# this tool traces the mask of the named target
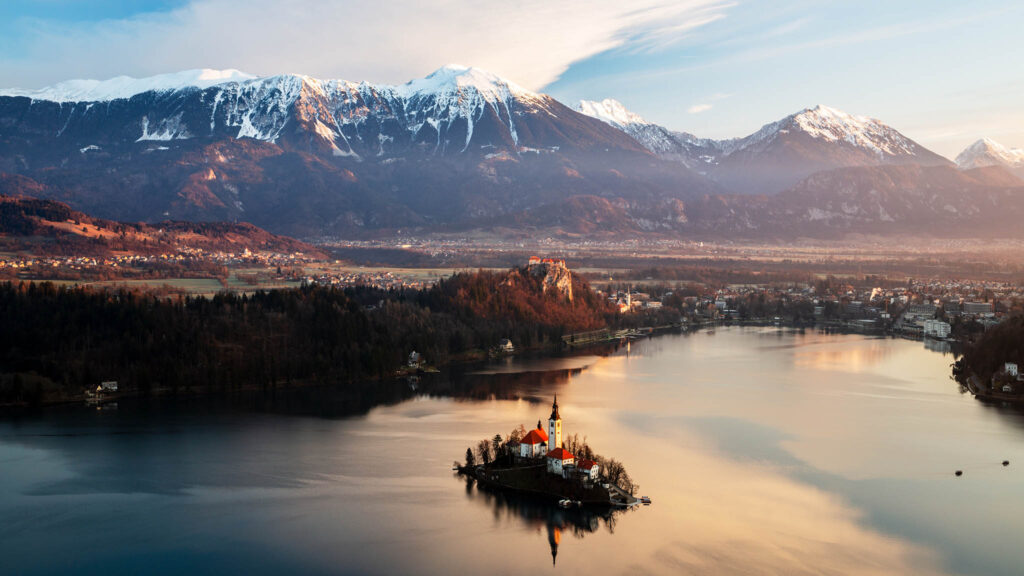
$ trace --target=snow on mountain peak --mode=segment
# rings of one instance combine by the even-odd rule
[[[511,97],[523,96],[534,97],[538,95],[516,84],[486,70],[455,64],[447,64],[423,78],[412,80],[402,85],[394,87],[396,95],[407,98],[419,95],[434,95],[465,92],[468,88],[474,90],[489,102],[504,101]]]
[[[987,137],[985,137],[975,142],[962,151],[956,158],[956,163],[959,167],[967,169],[998,165],[1003,165],[1014,168],[1024,167],[1024,149],[1011,149]]]
[[[575,106],[575,110],[589,116],[600,120],[608,124],[621,128],[633,124],[649,124],[649,122],[640,116],[626,109],[622,103],[614,99],[607,98],[599,102],[595,101],[582,100]]]
[[[201,89],[230,82],[243,82],[257,77],[234,69],[219,70],[209,69],[195,69],[173,73],[163,74],[142,78],[120,76],[106,80],[80,79],[66,81],[47,87],[35,90],[13,89],[0,90],[0,96],[18,96],[57,102],[84,102],[107,101],[126,98],[149,91],[160,91],[177,90],[190,87]]]
[[[783,129],[796,127],[813,138],[834,142],[842,141],[859,148],[867,149],[880,156],[915,155],[916,146],[909,140],[890,127],[876,119],[863,116],[856,116],[837,109],[819,104],[815,107],[806,109],[770,126],[775,128],[773,132]]]

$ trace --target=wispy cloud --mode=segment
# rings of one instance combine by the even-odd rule
[[[704,104],[698,104],[691,106],[686,111],[691,114],[696,114],[707,111],[713,108],[713,104],[702,103]]]
[[[257,74],[297,72],[323,77],[398,83],[422,75],[446,63],[457,62],[486,68],[536,90],[556,80],[571,64],[612,49],[654,50],[672,43],[690,31],[722,18],[733,4],[722,0],[634,0],[625,3],[618,0],[526,0],[510,3],[481,3],[467,0],[373,2],[317,0],[193,0],[177,10],[122,19],[75,23],[39,21],[24,29],[18,57],[0,56],[0,86],[34,87],[69,78],[106,78],[121,74],[139,76],[198,67],[235,68]]]

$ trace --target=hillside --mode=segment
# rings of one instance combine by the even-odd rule
[[[0,195],[0,248],[9,251],[24,251],[38,255],[61,256],[107,256],[115,253],[156,254],[195,250],[239,253],[246,250],[285,253],[301,252],[308,255],[323,255],[320,250],[306,243],[290,238],[271,234],[250,224],[215,222],[200,223],[167,221],[155,224],[123,223],[93,217],[72,209],[63,203],[20,196]],[[0,177],[0,191],[31,186],[31,180]]]

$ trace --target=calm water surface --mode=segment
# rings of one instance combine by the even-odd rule
[[[282,574],[619,573],[932,574],[1020,574],[1024,553],[1024,417],[1012,410],[986,406],[961,393],[948,377],[952,356],[928,350],[920,342],[774,330],[736,328],[634,342],[605,357],[510,361],[472,373],[440,377],[413,390],[405,383],[377,383],[346,394],[305,390],[242,400],[120,404],[117,410],[62,409],[0,422],[0,574]],[[565,432],[583,435],[599,453],[621,459],[654,505],[608,517],[555,509],[542,503],[486,493],[451,474],[451,464],[478,440],[544,419],[557,392]]]

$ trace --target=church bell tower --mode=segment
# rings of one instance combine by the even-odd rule
[[[558,411],[557,396],[555,396],[548,425],[548,447],[550,451],[562,447],[562,427],[561,418]]]

